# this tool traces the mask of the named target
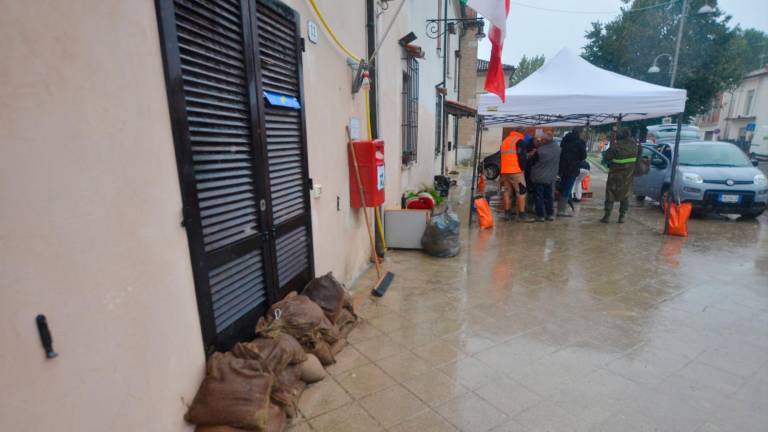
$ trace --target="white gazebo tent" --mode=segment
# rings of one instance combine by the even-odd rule
[[[678,136],[686,99],[686,91],[647,83],[596,67],[568,49],[564,48],[535,72],[515,86],[506,89],[504,103],[496,94],[486,93],[479,96],[477,115],[477,125],[472,192],[474,198],[477,167],[480,155],[482,131],[483,127],[527,127],[536,126],[561,127],[608,124],[618,121],[629,121],[678,114]],[[673,173],[677,162],[674,156]]]

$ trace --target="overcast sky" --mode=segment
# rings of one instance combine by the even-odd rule
[[[608,22],[617,15],[622,3],[618,0],[591,0],[587,1],[571,0],[512,0],[507,25],[507,35],[502,56],[504,63],[515,65],[524,54],[529,56],[543,54],[549,59],[565,45],[578,54],[586,43],[584,35],[594,21]],[[733,16],[731,24],[739,24],[744,28],[756,28],[768,33],[768,0],[718,0],[720,9]],[[480,41],[478,58],[489,59],[491,47],[487,37]],[[565,12],[542,9],[556,9],[569,11]]]

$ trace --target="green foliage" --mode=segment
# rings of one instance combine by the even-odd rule
[[[661,0],[622,0],[629,5],[624,8],[620,16],[607,23],[595,22],[586,34],[587,44],[584,48],[583,57],[599,67],[648,82],[668,86],[671,74],[671,62],[667,56],[657,60],[661,73],[651,74],[648,70],[657,54],[674,54],[683,1],[678,1],[668,6],[651,7],[666,2]],[[716,95],[737,85],[749,69],[750,49],[741,29],[729,27],[730,17],[717,7],[713,14],[697,14],[698,9],[705,4],[705,0],[691,0],[681,44],[675,87],[687,89],[686,115],[700,114],[707,111]],[[709,0],[708,5],[715,7],[717,2]],[[750,38],[756,36],[750,32]]]
[[[743,30],[739,29],[742,37],[747,45],[748,53],[747,64],[749,71],[761,68],[766,64],[768,64],[768,34],[755,29],[749,29]]]
[[[509,87],[514,86],[534,72],[545,63],[545,58],[543,55],[539,55],[528,58],[527,56],[523,55],[511,77]]]

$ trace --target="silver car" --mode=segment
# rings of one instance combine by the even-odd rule
[[[731,143],[707,141],[689,141],[680,143],[679,165],[675,183],[675,192],[681,201],[691,201],[697,213],[711,212],[737,214],[750,218],[757,217],[765,211],[768,198],[768,179],[738,147]],[[667,155],[657,150],[657,146],[643,145],[642,157],[650,159],[650,169],[649,174],[634,178],[634,191],[639,201],[648,197],[661,202],[670,189],[671,178],[670,147],[665,147]]]

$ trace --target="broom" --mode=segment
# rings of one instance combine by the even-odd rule
[[[379,256],[376,252],[375,243],[366,207],[365,195],[360,175],[359,166],[354,146],[352,142],[349,127],[347,127],[348,144],[354,168],[356,181],[358,187],[360,198],[363,208],[363,212],[366,224],[368,237],[370,242],[378,279],[371,292],[371,294],[377,297],[382,297],[390,286],[394,277],[393,272],[387,272],[382,276],[382,269]]]

